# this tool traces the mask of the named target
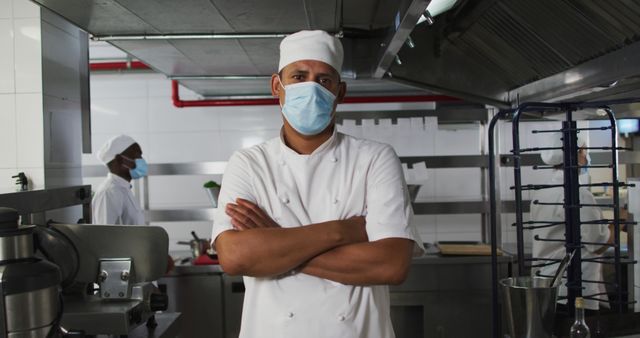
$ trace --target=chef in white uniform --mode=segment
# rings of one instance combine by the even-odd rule
[[[279,97],[283,118],[281,135],[262,144],[236,152],[229,160],[223,178],[218,210],[215,216],[212,236],[223,270],[233,275],[243,275],[246,288],[240,338],[276,337],[283,338],[343,337],[394,338],[390,317],[388,285],[404,282],[413,256],[424,251],[415,227],[410,225],[412,210],[399,159],[389,145],[355,138],[337,132],[335,126],[335,109],[345,96],[346,84],[340,80],[343,52],[340,40],[322,31],[302,31],[284,38],[280,46],[279,73],[272,76],[271,87],[273,95]]]
[[[538,190],[532,196],[532,202],[530,210],[531,221],[563,222],[565,217],[563,205],[542,205],[533,203],[537,201],[547,203],[564,203],[564,192],[562,187]],[[553,242],[533,240],[533,257],[540,258],[562,259],[567,252],[563,242]],[[613,235],[608,224],[599,225],[581,225],[581,241],[597,243],[612,243]],[[563,169],[563,153],[561,149],[543,151],[541,155],[542,159],[546,164],[555,166],[550,184],[563,184],[564,180]],[[583,280],[603,281],[602,264],[590,262],[582,262],[582,276]],[[533,235],[545,239],[565,239],[565,229],[564,225],[533,229]],[[603,220],[602,212],[599,207],[591,206],[580,207],[580,221]],[[598,257],[606,250],[607,246],[584,245],[581,258],[585,259]],[[589,164],[586,139],[579,134],[578,141],[579,150],[578,155],[578,164],[582,166]],[[590,283],[583,283],[583,296],[589,296],[606,291],[602,284]],[[585,187],[579,187],[579,199],[581,204],[596,204],[593,194]],[[534,276],[538,271],[543,275],[552,276],[558,268],[558,263],[539,268],[533,269]],[[585,308],[589,310],[599,310],[599,302],[595,300],[585,299]],[[580,181],[584,185],[588,180],[587,168],[581,168]],[[562,141],[558,135],[551,147],[562,147]],[[566,296],[567,291],[564,282],[559,291],[559,296]],[[606,295],[599,295],[598,298],[606,299]],[[566,305],[566,300],[562,300],[558,302]]]
[[[132,138],[126,135],[119,135],[108,140],[100,149],[97,154],[98,159],[109,168],[109,173],[104,181],[98,188],[92,200],[92,223],[107,225],[115,224],[126,225],[145,225],[144,213],[138,202],[131,191],[131,180],[147,176],[147,163],[142,157],[142,150],[138,143]]]

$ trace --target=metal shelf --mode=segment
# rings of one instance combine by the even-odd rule
[[[400,157],[400,161],[407,164],[410,169],[414,164],[423,162],[427,164],[427,169],[458,168],[477,168],[482,169],[487,168],[489,159],[487,155],[456,155],[452,156],[420,156]],[[413,204],[415,214],[431,215],[436,214],[485,214],[489,212],[488,201],[476,200],[478,201],[441,201],[427,202],[419,201]],[[227,162],[219,161],[213,162],[177,163],[149,164],[149,174],[162,176],[181,175],[222,175]],[[191,209],[145,209],[148,222],[205,221],[211,221],[213,217],[213,208]],[[104,165],[83,166],[83,177],[104,177],[108,173]],[[619,162],[623,164],[640,163],[640,152],[628,152],[620,152]],[[540,165],[544,164],[538,154],[526,154],[521,156],[521,162],[525,166]],[[605,154],[591,153],[593,164],[606,164],[609,159]],[[502,166],[509,167],[513,165],[513,156],[508,154],[502,154],[499,159]],[[502,206],[502,212],[509,213],[515,212],[515,201],[503,201]],[[523,210],[528,213],[530,201],[523,201]],[[148,186],[148,179],[145,178],[143,186]],[[606,204],[604,199],[597,201]]]
[[[31,224],[45,224],[44,213],[47,211],[78,205],[82,205],[83,209],[83,218],[86,222],[90,222],[91,218],[91,185],[79,185],[66,187],[8,193],[0,194],[0,206],[16,209],[23,218],[23,223],[27,222]]]
[[[475,122],[486,123],[488,119],[487,110],[484,106],[478,105],[442,104],[437,104],[435,109],[392,111],[338,111],[336,114],[336,121],[340,124],[345,120],[355,120],[357,125],[361,125],[363,119],[374,120],[377,125],[379,119],[391,119],[393,124],[397,124],[397,118],[426,117],[437,117],[439,123],[466,123]]]

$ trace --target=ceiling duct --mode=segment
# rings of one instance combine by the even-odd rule
[[[344,33],[345,60],[343,74],[355,91],[366,87],[366,95],[430,94],[435,92],[502,107],[512,106],[520,101],[534,100],[555,101],[562,99],[587,100],[629,95],[637,92],[640,63],[634,61],[640,59],[640,2],[628,0],[605,1],[563,0],[458,0],[455,5],[436,17],[433,25],[416,24],[431,0],[233,0],[34,0],[96,36],[108,39],[115,46],[167,76],[180,78],[182,84],[206,97],[233,95],[231,88],[243,90],[237,95],[270,95],[262,80],[227,79],[222,86],[219,77],[238,77],[270,76],[277,67],[278,48],[281,36],[304,29],[322,29],[332,33]]]
[[[639,50],[637,42],[640,38],[640,3],[632,1],[524,0],[486,0],[482,1],[468,1],[456,10],[445,14],[431,26],[418,25],[411,35],[416,44],[415,48],[402,48],[399,53],[403,65],[392,64],[390,72],[397,81],[485,103],[508,106],[520,101],[537,100],[551,100],[555,97],[599,86],[601,98],[610,88],[601,88],[603,84],[612,83],[623,77],[640,75]]]

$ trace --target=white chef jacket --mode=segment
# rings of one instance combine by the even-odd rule
[[[213,240],[222,232],[232,229],[230,218],[223,212],[227,203],[243,198],[253,202],[263,209],[282,227],[298,227],[333,220],[342,220],[353,216],[366,215],[366,229],[370,241],[394,237],[414,240],[416,255],[423,252],[421,240],[415,228],[409,224],[413,214],[399,160],[391,146],[334,132],[330,138],[310,155],[301,155],[286,146],[280,137],[262,144],[236,152],[230,159],[226,168],[219,197],[219,207],[214,217]],[[244,301],[240,338],[258,338],[263,337],[296,338],[331,337],[392,338],[394,335],[390,319],[390,307],[388,285],[356,286],[342,284],[301,273],[291,273],[279,277],[267,278],[244,277],[246,289]]]
[[[144,212],[132,192],[130,183],[126,180],[110,172],[104,182],[98,188],[92,200],[92,224],[109,225],[119,224],[122,225],[144,225],[145,221]]]
[[[546,221],[559,222],[564,221],[564,208],[560,205],[537,205],[532,203],[536,200],[547,203],[564,203],[564,192],[562,187],[543,189],[535,192],[533,196],[530,211],[531,221]],[[533,240],[533,257],[562,259],[567,252],[563,242],[547,242]],[[604,243],[609,239],[609,232],[607,223],[599,225],[581,225],[581,241]],[[602,264],[590,262],[582,262],[582,280],[603,281]],[[564,240],[565,227],[561,225],[533,230],[533,236],[537,235],[541,238],[548,239],[559,239]],[[580,208],[580,221],[599,220],[603,218],[601,208],[592,206]],[[582,295],[587,296],[592,295],[606,291],[602,284],[588,283],[582,283],[583,288]],[[596,204],[593,194],[582,186],[579,190],[579,199],[581,204]],[[594,252],[601,248],[601,245],[587,245],[582,250],[582,259],[598,257]],[[535,269],[533,273],[539,270],[543,275],[554,275],[558,267],[558,263]],[[562,184],[564,180],[562,170],[555,170],[550,184]],[[585,299],[585,308],[595,310],[599,308],[598,301]],[[566,296],[567,291],[564,282],[559,290],[559,295]],[[606,296],[599,295],[598,298],[606,299]],[[561,303],[567,303],[564,299]]]

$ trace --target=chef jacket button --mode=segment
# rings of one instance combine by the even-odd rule
[[[283,160],[281,160],[280,163],[281,166],[285,166],[286,164],[287,163]]]
[[[338,199],[334,199],[333,202],[335,204],[336,204],[340,201]]]
[[[341,315],[338,317],[339,322],[340,321],[344,321],[346,319],[345,316]]]
[[[290,312],[286,315],[290,318],[293,318],[294,317],[294,313],[292,312]]]
[[[338,161],[339,160],[335,157],[332,157],[331,160],[331,162],[335,162],[334,163]]]
[[[288,204],[290,202],[288,198],[287,197],[283,197],[281,201],[283,202],[281,203]]]

